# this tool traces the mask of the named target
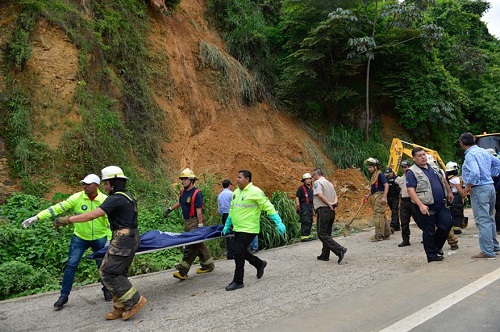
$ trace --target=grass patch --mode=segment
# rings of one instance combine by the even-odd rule
[[[263,100],[265,95],[264,88],[244,66],[240,63],[219,50],[215,45],[209,43],[202,39],[199,44],[200,54],[200,60],[203,67],[210,67],[220,72],[222,84],[218,81],[213,83],[219,90],[218,95],[223,104],[227,104],[230,96],[237,96],[241,103],[251,105]]]

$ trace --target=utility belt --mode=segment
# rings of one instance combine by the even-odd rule
[[[138,228],[136,227],[119,227],[117,228],[112,228],[111,231],[113,232],[120,231],[124,231],[128,230],[129,231],[135,230]]]
[[[112,236],[113,238],[118,237],[130,237],[134,236],[138,232],[137,228],[130,228],[124,227],[122,228],[116,229],[112,231]]]

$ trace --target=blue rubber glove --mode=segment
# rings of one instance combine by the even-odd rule
[[[286,227],[283,223],[281,218],[278,213],[269,216],[272,221],[276,224],[278,232],[281,236],[284,236],[286,232]]]
[[[231,217],[228,216],[226,220],[225,225],[222,232],[223,235],[227,235],[230,232],[232,225]]]

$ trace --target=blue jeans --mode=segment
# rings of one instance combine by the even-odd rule
[[[479,231],[479,245],[482,253],[486,255],[495,256],[495,251],[500,250],[500,245],[496,238],[495,209],[495,204],[496,196],[493,184],[488,185],[474,186],[471,190],[471,202],[475,223]]]
[[[257,234],[251,242],[250,245],[250,249],[258,250],[258,236]]]
[[[107,237],[106,236],[102,238],[94,240],[84,240],[74,234],[71,239],[68,257],[68,260],[65,267],[64,272],[62,284],[61,295],[66,297],[70,294],[72,287],[76,271],[79,264],[85,252],[88,248],[92,248],[93,252],[97,251],[104,247],[107,241]],[[102,260],[96,260],[97,266],[99,270]]]

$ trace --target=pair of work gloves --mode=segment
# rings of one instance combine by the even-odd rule
[[[63,217],[58,217],[54,219],[53,226],[55,230],[57,230],[62,226],[66,226],[70,224],[69,220],[70,216],[65,216]],[[26,228],[36,223],[39,219],[36,215],[27,219],[22,222],[22,227]]]
[[[281,218],[278,213],[269,216],[272,221],[276,224],[278,233],[282,236],[284,236],[286,232],[286,227],[283,223]],[[223,235],[227,235],[230,231],[232,226],[232,221],[230,215],[226,220],[225,225],[222,232]]]

